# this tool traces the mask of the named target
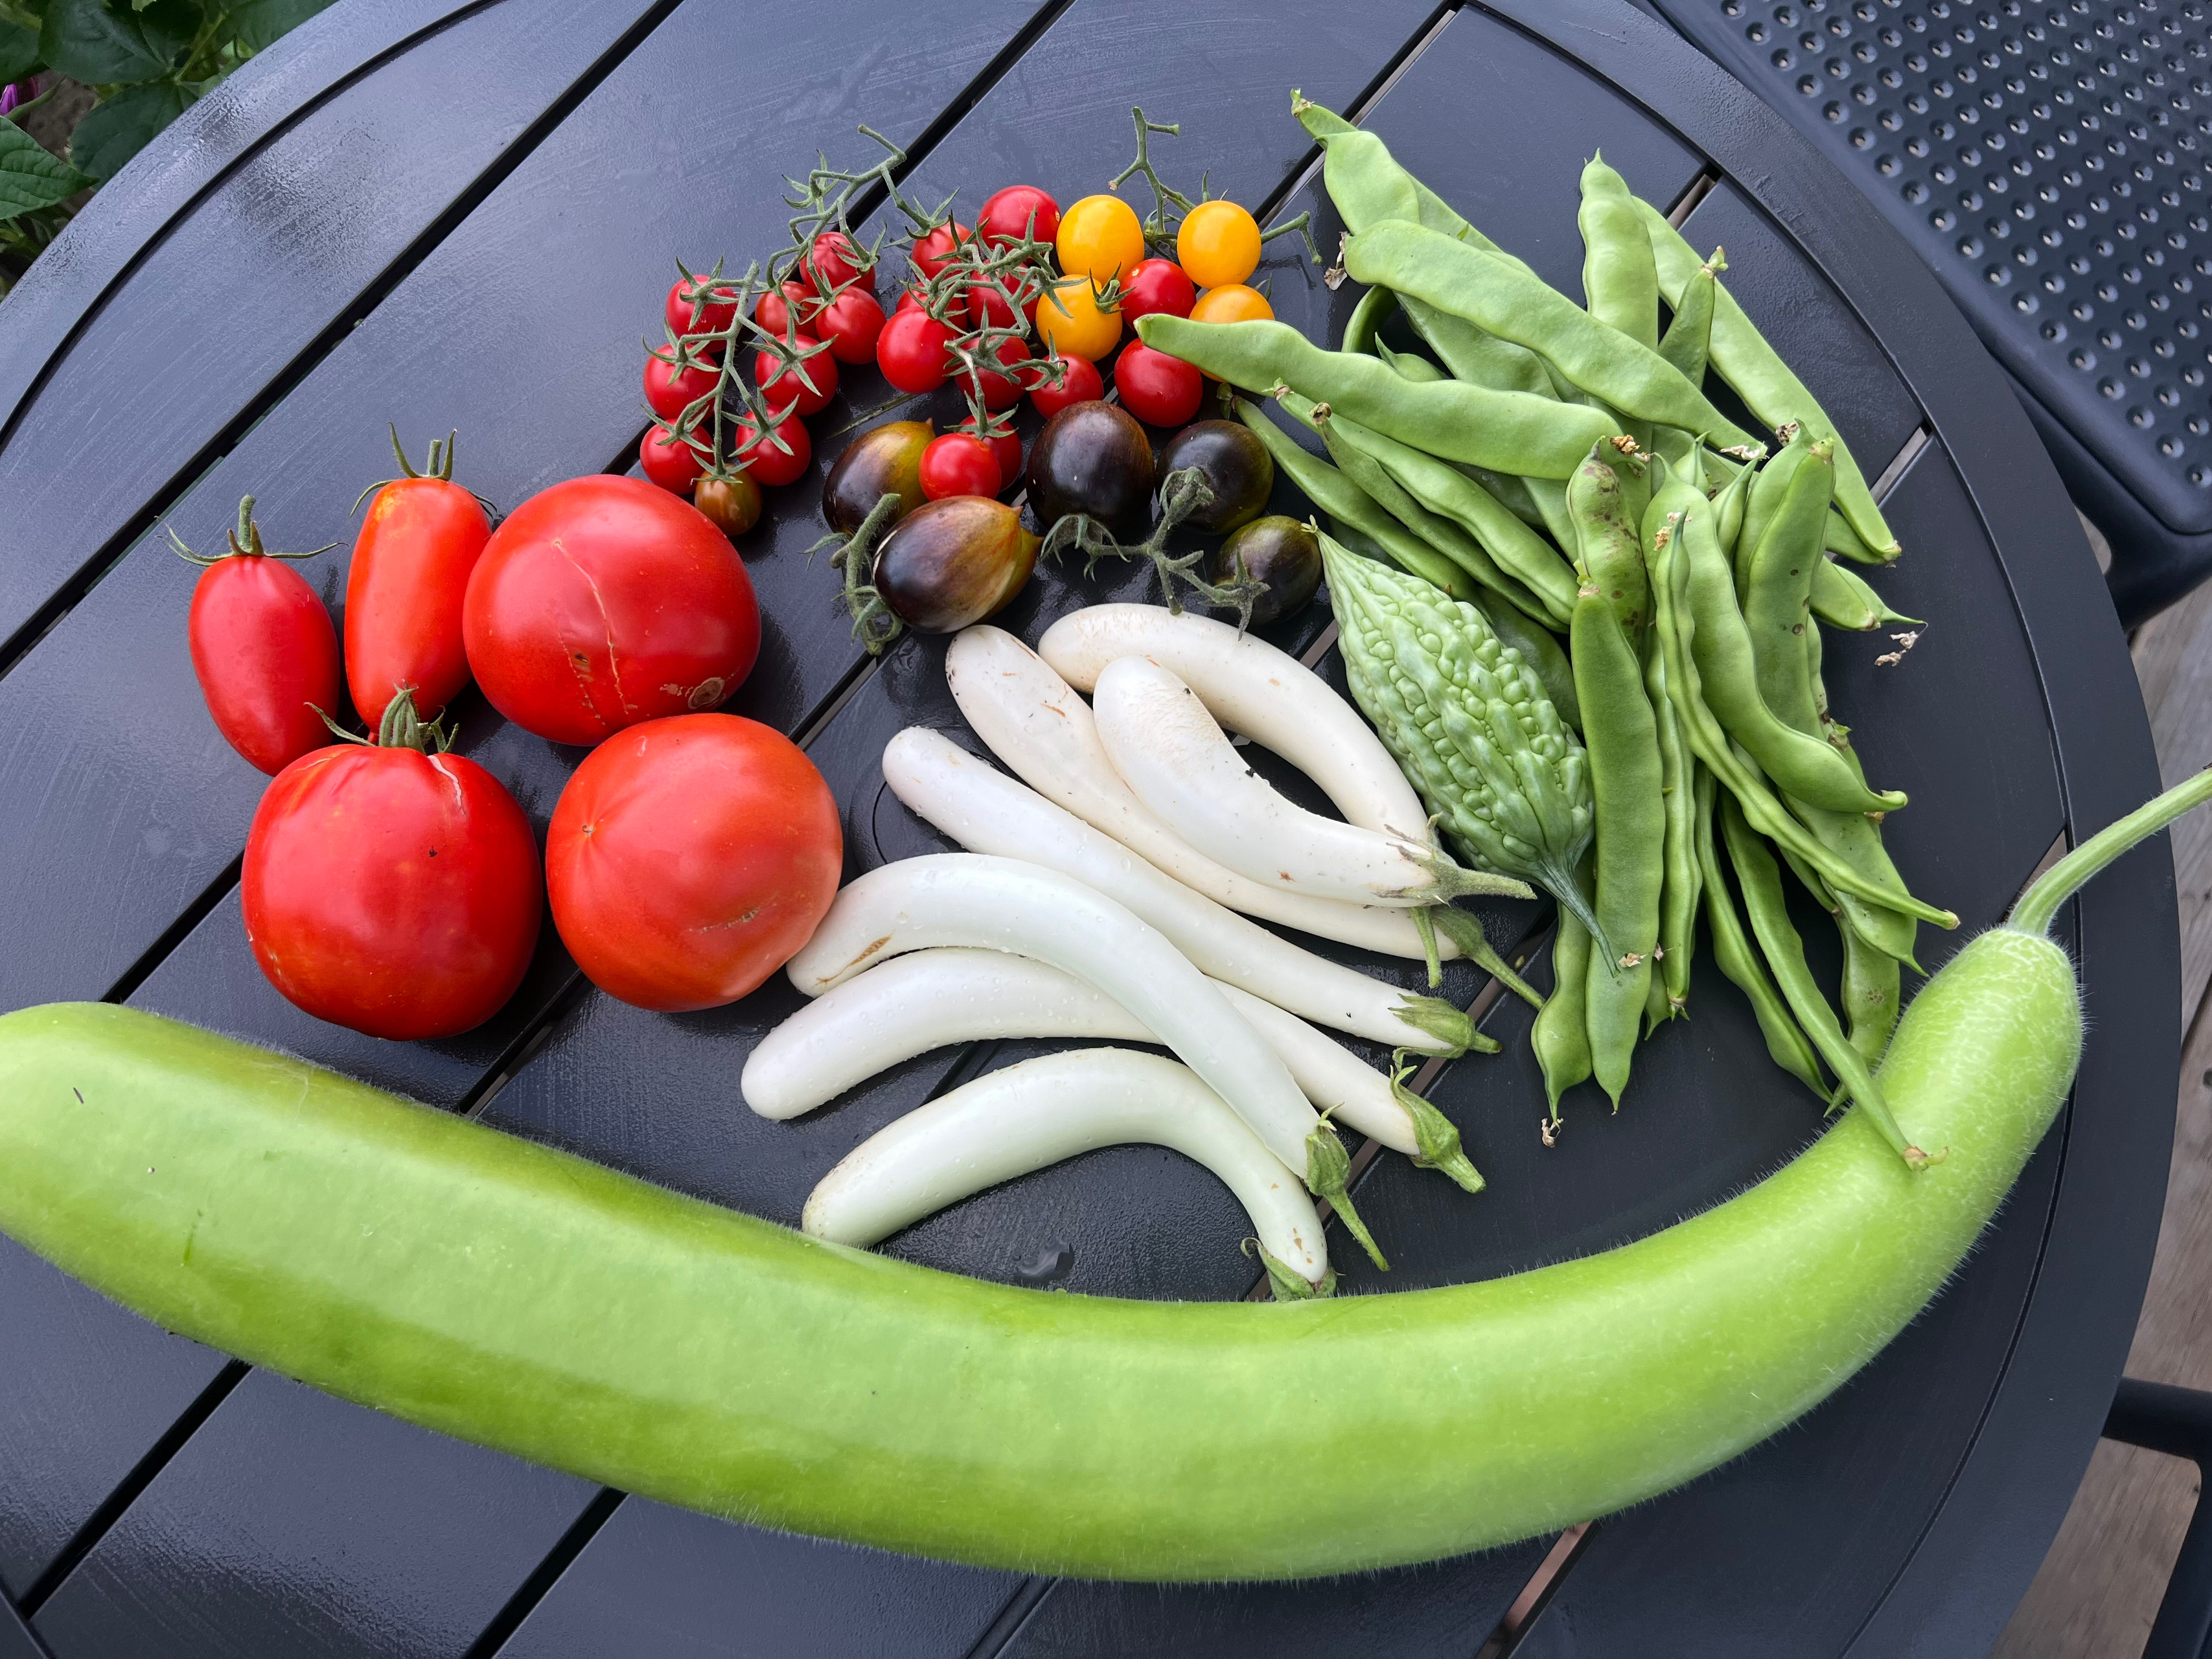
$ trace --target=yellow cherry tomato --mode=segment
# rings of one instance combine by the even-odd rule
[[[1073,275],[1052,283],[1037,301],[1036,324],[1046,348],[1095,362],[1102,362],[1120,338],[1123,321],[1118,307],[1101,307],[1091,277]]]
[[[1146,255],[1141,225],[1133,209],[1119,198],[1103,193],[1083,198],[1066,210],[1060,218],[1055,246],[1061,270],[1069,276],[1089,276],[1102,283],[1127,276]]]
[[[1209,289],[1198,298],[1189,314],[1192,320],[1213,323],[1229,323],[1255,319],[1266,319],[1273,318],[1272,307],[1265,295],[1243,283],[1231,283]]]
[[[1205,289],[1243,283],[1256,270],[1261,256],[1261,230],[1249,211],[1231,201],[1215,200],[1200,203],[1183,218],[1177,234],[1177,260],[1194,282]]]

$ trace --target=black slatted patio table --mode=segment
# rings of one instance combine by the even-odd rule
[[[780,1222],[852,1145],[939,1089],[1036,1047],[926,1056],[796,1124],[754,1118],[735,1090],[746,1048],[796,1001],[781,979],[729,1009],[671,1018],[623,1006],[580,981],[550,931],[523,992],[489,1027],[450,1042],[394,1046],[310,1021],[264,983],[241,934],[238,861],[261,785],[206,718],[184,647],[191,577],[160,532],[211,540],[248,490],[274,546],[350,539],[348,504],[389,466],[386,422],[421,442],[457,427],[465,481],[504,507],[562,477],[631,465],[640,437],[639,350],[678,258],[744,261],[783,239],[781,173],[859,151],[861,120],[906,147],[916,198],[1035,181],[1066,200],[1099,187],[1127,156],[1130,106],[1182,125],[1173,169],[1262,210],[1311,208],[1324,249],[1339,234],[1289,91],[1349,111],[1486,232],[1577,293],[1576,175],[1594,149],[1729,263],[1729,283],[1837,417],[1909,550],[1879,581],[1897,610],[1935,623],[1901,664],[1872,635],[1830,646],[1833,696],[1914,805],[1891,823],[1907,879],[1966,918],[1961,935],[1922,937],[1928,968],[1999,915],[2057,837],[2094,830],[2156,788],[2153,751],[2119,631],[2067,499],[2002,377],[1905,244],[1774,115],[1646,17],[1610,0],[1161,7],[1141,0],[997,0],[897,12],[848,0],[771,9],[714,0],[343,0],[222,87],[108,187],[0,313],[0,1005],[103,997],[205,1022]],[[2075,1101],[1988,1237],[1933,1309],[1827,1405],[1728,1468],[1556,1547],[1550,1539],[1424,1567],[1288,1587],[1146,1587],[1022,1578],[774,1534],[661,1507],[417,1430],[162,1334],[0,1241],[0,1656],[1376,1656],[1474,1658],[1548,1561],[1548,1591],[1516,1638],[1524,1656],[1980,1653],[2033,1575],[2087,1461],[2126,1350],[2159,1224],[2176,1077],[2174,896],[2163,842],[2132,855],[2069,914],[2094,1024]],[[1479,1199],[1382,1159],[1357,1193],[1397,1267],[1386,1279],[1340,1250],[1350,1293],[1491,1276],[1636,1237],[1740,1189],[1819,1133],[1819,1110],[1765,1060],[1746,1004],[1701,963],[1693,1014],[1651,1042],[1617,1118],[1586,1088],[1547,1152],[1521,1004],[1489,1007],[1504,1054],[1449,1065],[1428,1085],[1491,1179]],[[969,1201],[888,1242],[910,1260],[1042,1288],[1170,1298],[1247,1295],[1243,1216],[1212,1176],[1162,1151],[1102,1151]],[[817,423],[817,467],[743,544],[767,619],[762,664],[729,707],[799,737],[841,797],[852,871],[941,844],[883,787],[882,742],[907,723],[953,724],[939,641],[911,638],[876,665],[855,653],[823,564],[805,562],[837,409]],[[578,754],[506,726],[473,692],[459,709],[463,748],[506,781],[541,828]],[[1284,240],[1267,260],[1278,314],[1332,338],[1351,303]],[[1143,584],[1044,572],[1002,620],[1030,638],[1066,610]],[[1497,905],[1492,937],[1541,957],[1545,913]],[[1326,641],[1319,608],[1273,630],[1294,649]],[[873,374],[849,374],[842,408],[855,415],[886,395]],[[343,550],[308,568],[336,609]]]

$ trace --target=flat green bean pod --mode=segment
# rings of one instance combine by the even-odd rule
[[[1389,289],[1378,287],[1368,289],[1355,306],[1343,334],[1342,347],[1343,350],[1375,354],[1377,343],[1376,336],[1381,326],[1397,306],[1396,297]]]
[[[1711,362],[1759,419],[1777,429],[1795,422],[1825,434],[1836,434],[1835,423],[1722,285],[1716,283],[1710,348]],[[1886,560],[1896,558],[1900,550],[1848,447],[1836,436],[1837,500],[1844,519],[1870,550]],[[1653,248],[1662,292],[1671,304],[1677,304],[1702,263],[1689,244],[1656,209],[1639,198],[1636,205]]]
[[[1401,298],[1401,305],[1413,328],[1456,379],[1494,390],[1523,392],[1558,401],[1557,386],[1542,359],[1522,346],[1488,333],[1474,324],[1413,298]]]
[[[1332,410],[1331,426],[1376,461],[1422,507],[1454,523],[1478,541],[1499,569],[1539,600],[1549,624],[1563,629],[1571,623],[1576,589],[1574,574],[1560,555],[1465,471]],[[1510,588],[1498,589],[1513,598]]]
[[[1595,155],[1582,172],[1577,222],[1585,246],[1583,276],[1588,312],[1594,317],[1655,351],[1658,348],[1658,283],[1655,260],[1625,179],[1601,159],[1601,153]]]
[[[1771,1059],[1824,1100],[1829,1096],[1816,1053],[1797,1025],[1746,933],[1717,860],[1713,827],[1717,781],[1711,771],[1700,767],[1696,799],[1697,851],[1705,907],[1717,966],[1748,999]]]
[[[1804,957],[1802,940],[1790,920],[1778,866],[1764,842],[1751,830],[1735,801],[1724,799],[1719,803],[1723,834],[1742,890],[1753,930],[1779,987],[1800,1026],[1852,1097],[1908,1164],[1918,1167],[1931,1161],[1924,1151],[1909,1142],[1894,1119],[1863,1054],[1851,1044],[1820,990]]]
[[[1923,626],[1920,619],[1907,617],[1891,611],[1878,592],[1856,573],[1825,558],[1814,571],[1809,601],[1813,613],[1832,626],[1853,631],[1866,631],[1889,625]]]
[[[1700,769],[1690,752],[1680,728],[1680,714],[1666,695],[1663,651],[1647,645],[1644,665],[1645,684],[1654,714],[1661,770],[1664,815],[1663,876],[1659,930],[1660,968],[1655,981],[1662,986],[1665,1006],[1660,1018],[1671,1019],[1685,1012],[1690,988],[1703,878],[1696,848],[1696,778]]]
[[[1380,219],[1408,219],[1498,254],[1525,270],[1529,268],[1499,247],[1395,161],[1380,137],[1293,91],[1291,112],[1324,149],[1324,183],[1347,228],[1355,233]]]
[[[1796,471],[1785,495],[1747,563],[1738,562],[1748,578],[1743,587],[1743,616],[1753,653],[1755,679],[1763,702],[1783,721],[1808,736],[1819,736],[1805,639],[1811,623],[1810,600],[1818,568],[1833,568],[1820,545],[1833,476],[1828,445],[1814,442]]]
[[[1849,1039],[1870,1066],[1879,1066],[1899,1017],[1901,1004],[1901,963],[1897,957],[1863,939],[1846,918],[1838,921],[1844,951],[1841,987]]]
[[[1586,587],[1577,601],[1571,647],[1595,799],[1596,934],[1603,948],[1593,955],[1586,974],[1584,999],[1594,1074],[1617,1109],[1626,1085],[1659,942],[1665,825],[1662,775],[1656,724],[1638,656],[1607,598]]]
[[[1309,453],[1250,401],[1239,398],[1236,406],[1239,419],[1259,436],[1278,467],[1316,507],[1339,524],[1359,533],[1376,547],[1375,557],[1385,557],[1463,602],[1475,592],[1474,582],[1454,563],[1403,526],[1334,467]]]
[[[1814,439],[1808,428],[1787,428],[1784,446],[1752,474],[1745,495],[1741,526],[1731,545],[1737,594],[1741,601],[1747,587],[1751,560],[1773,516],[1778,510]]]
[[[1595,442],[1614,434],[1613,423],[1600,411],[1515,392],[1500,392],[1457,381],[1408,382],[1375,357],[1318,348],[1286,324],[1259,319],[1212,325],[1156,313],[1138,320],[1139,339],[1235,386],[1266,395],[1282,384],[1370,428],[1435,455],[1526,476],[1566,478]]]
[[[1688,514],[1674,544],[1686,568],[1692,619],[1695,624],[1693,657],[1704,687],[1704,701],[1730,736],[1743,745],[1784,793],[1831,811],[1866,812],[1894,811],[1906,804],[1903,794],[1872,793],[1831,746],[1784,723],[1759,694],[1751,641],[1735,595],[1730,571],[1713,533],[1712,513]]]
[[[1641,638],[1648,617],[1649,594],[1639,527],[1622,501],[1621,480],[1606,458],[1619,455],[1609,443],[1595,446],[1568,483],[1567,506],[1576,536],[1577,568],[1583,580],[1607,603],[1632,646]]]
[[[1375,343],[1376,355],[1407,380],[1425,383],[1436,381],[1447,378],[1444,371],[1436,364],[1417,354],[1395,352],[1378,337]]]
[[[1733,424],[1657,352],[1593,318],[1536,276],[1441,233],[1401,221],[1385,220],[1353,236],[1344,250],[1345,268],[1359,281],[1383,283],[1537,352],[1580,388],[1628,416],[1707,434],[1718,441],[1757,448],[1759,441]]]
[[[1585,1017],[1584,992],[1592,950],[1589,933],[1576,917],[1562,908],[1553,949],[1553,988],[1532,1027],[1531,1044],[1544,1077],[1551,1121],[1559,1121],[1559,1103],[1564,1092],[1592,1076],[1592,1057]]]

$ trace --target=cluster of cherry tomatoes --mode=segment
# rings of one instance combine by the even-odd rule
[[[1261,258],[1261,230],[1248,210],[1228,200],[1199,202],[1180,221],[1174,258],[1152,256],[1136,211],[1114,194],[1087,196],[1064,210],[1047,191],[1019,184],[991,195],[969,226],[950,218],[920,228],[909,245],[910,278],[887,316],[872,286],[874,258],[841,228],[823,229],[789,254],[791,274],[767,292],[717,273],[681,275],[665,296],[666,341],[648,353],[644,395],[657,420],[641,442],[641,464],[648,479],[694,501],[732,537],[750,529],[760,513],[759,487],[792,483],[805,472],[813,449],[802,418],[822,410],[838,390],[838,366],[873,362],[895,390],[916,396],[953,384],[968,403],[967,416],[926,446],[919,483],[927,499],[1001,495],[1022,477],[1024,450],[1008,415],[1025,395],[1042,416],[1105,396],[1107,360],[1122,405],[1153,427],[1179,427],[1196,416],[1205,389],[1198,369],[1134,341],[1121,346],[1124,326],[1156,312],[1220,322],[1273,315],[1266,296],[1248,284]],[[714,399],[727,406],[734,342],[757,340],[744,412],[733,415],[726,462],[705,431]],[[750,304],[752,328],[737,325],[738,310]]]
[[[481,1024],[515,994],[533,957],[547,902],[563,945],[591,980],[620,999],[664,1012],[718,1006],[749,993],[807,939],[833,897],[842,865],[842,834],[830,791],[803,752],[772,727],[712,711],[744,681],[758,653],[761,623],[750,578],[726,534],[691,506],[639,479],[599,475],[552,485],[493,527],[482,503],[450,477],[450,447],[442,463],[375,487],[347,575],[343,653],[324,601],[282,556],[266,552],[246,501],[228,554],[204,560],[188,624],[192,662],[216,726],[244,758],[272,777],[253,819],[241,872],[244,922],[257,963],[284,997],[314,1017],[391,1040],[447,1037]],[[590,747],[555,805],[542,858],[529,818],[495,776],[458,753],[441,717],[472,678],[500,714],[548,742]],[[338,726],[343,678],[368,736]]]

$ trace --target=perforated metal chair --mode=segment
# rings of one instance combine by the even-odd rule
[[[1884,212],[1941,279],[2008,374],[2080,509],[2111,544],[2110,588],[2124,625],[2133,628],[2212,575],[2212,4],[2197,0],[1635,0],[1711,56],[1807,134]]]

